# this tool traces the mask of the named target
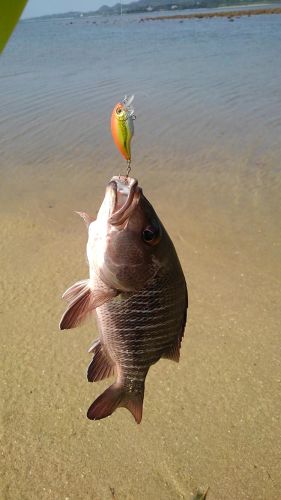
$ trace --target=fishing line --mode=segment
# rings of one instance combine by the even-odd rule
[[[127,131],[125,139],[128,143],[125,148],[129,150],[127,152],[129,157],[126,157],[122,151],[120,152],[124,155],[127,160],[127,167],[126,171],[125,182],[128,182],[128,178],[131,171],[131,163],[130,142],[134,132],[134,128],[132,122],[136,117],[132,108],[131,110],[131,104],[134,98],[134,95],[128,98],[126,94],[121,102],[125,105],[123,106],[128,109],[127,114],[125,118],[126,127]],[[125,34],[126,36],[125,30],[129,23],[125,24],[125,19],[123,15],[123,0],[120,0],[120,16],[119,18],[120,22],[119,26],[120,26],[120,43],[121,53],[123,54],[123,58],[128,64],[128,43],[126,43]],[[115,142],[120,151],[120,146],[117,145],[116,137],[114,137]],[[127,139],[127,134],[129,134],[129,139]],[[122,176],[119,174],[119,178]]]

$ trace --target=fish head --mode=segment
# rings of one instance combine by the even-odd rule
[[[143,288],[146,283],[153,278],[161,266],[167,262],[167,247],[170,241],[166,232],[152,206],[143,194],[136,179],[116,176],[112,178],[107,187],[104,200],[98,213],[97,219],[89,230],[89,236],[92,227],[93,236],[89,238],[90,246],[89,251],[95,271],[105,284],[122,291],[134,291]]]

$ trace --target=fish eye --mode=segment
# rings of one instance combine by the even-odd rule
[[[150,242],[154,239],[155,235],[154,228],[148,227],[143,232],[143,238],[145,242]]]
[[[153,223],[149,225],[144,229],[142,233],[142,237],[144,242],[151,245],[155,245],[159,242],[161,237],[159,225],[155,222],[153,222]]]

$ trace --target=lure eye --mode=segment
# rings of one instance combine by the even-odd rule
[[[159,242],[161,237],[159,225],[155,222],[154,222],[148,226],[144,229],[142,233],[142,237],[144,242],[150,245],[155,245]]]
[[[116,109],[116,114],[120,115],[122,112],[122,107],[121,109],[120,107]]]

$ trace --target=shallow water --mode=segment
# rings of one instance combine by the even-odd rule
[[[0,61],[1,240],[2,346],[5,352],[3,386],[4,498],[90,498],[189,498],[196,489],[210,486],[209,499],[265,499],[275,497],[281,488],[278,472],[280,413],[280,313],[278,303],[280,280],[280,200],[281,70],[280,61],[281,16],[270,15],[236,19],[232,24],[224,19],[139,23],[139,16],[97,20],[63,20],[21,22]],[[100,422],[89,422],[85,416],[88,406],[109,382],[93,385],[86,383],[85,369],[89,359],[86,350],[95,336],[95,325],[60,334],[58,324],[63,307],[60,295],[68,285],[87,276],[85,257],[86,232],[72,210],[85,210],[94,214],[99,207],[107,180],[126,168],[110,137],[109,118],[114,103],[126,94],[134,93],[136,115],[132,170],[175,242],[189,284],[190,300],[189,318],[179,366],[164,360],[151,369],[147,380],[143,423],[137,428],[127,410],[119,410],[110,418]]]

